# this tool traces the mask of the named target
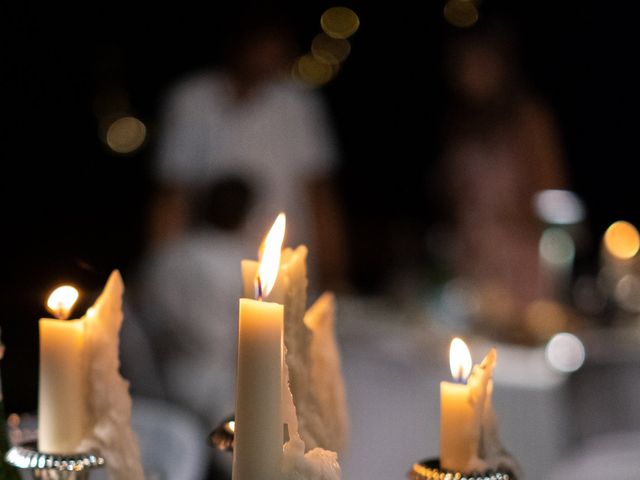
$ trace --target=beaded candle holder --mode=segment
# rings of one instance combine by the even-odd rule
[[[441,469],[439,459],[430,459],[414,464],[408,474],[408,480],[517,480],[515,476],[510,472],[495,471],[477,472],[466,474],[460,472],[446,471]]]
[[[78,453],[66,455],[51,454],[38,451],[36,442],[28,442],[11,448],[7,453],[5,457],[6,462],[19,469],[30,471],[32,478],[40,480],[89,480],[90,471],[105,466],[105,460],[100,456],[90,453]]]

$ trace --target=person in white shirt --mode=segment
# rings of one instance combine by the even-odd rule
[[[194,75],[175,86],[166,103],[155,172],[158,183],[162,186],[152,220],[152,236],[157,241],[165,241],[178,236],[188,228],[189,219],[200,192],[217,179],[231,175],[240,176],[250,183],[255,193],[255,207],[247,220],[243,235],[257,247],[279,211],[286,212],[288,219],[286,242],[290,245],[307,244],[310,249],[310,262],[316,262],[323,286],[335,287],[344,277],[344,243],[340,226],[341,213],[330,183],[339,153],[322,99],[314,92],[297,85],[281,74],[291,59],[290,37],[284,26],[264,20],[257,23],[244,22],[242,30],[230,40],[226,68]]]

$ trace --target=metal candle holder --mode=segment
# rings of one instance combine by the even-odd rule
[[[233,451],[233,446],[235,427],[235,417],[232,415],[223,420],[210,434],[208,438],[209,444],[223,451]]]
[[[9,464],[19,469],[30,470],[33,479],[44,480],[88,480],[91,470],[101,468],[105,463],[105,459],[93,453],[77,453],[65,455],[44,453],[37,451],[37,442],[28,442],[13,447],[7,452],[5,459]]]
[[[461,472],[447,471],[440,468],[440,462],[437,458],[422,461],[414,464],[408,474],[408,480],[516,480],[516,478],[511,472],[491,471],[481,473],[475,472],[467,474]]]

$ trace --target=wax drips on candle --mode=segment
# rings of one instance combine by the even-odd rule
[[[102,293],[92,308],[88,310],[84,318],[85,322],[89,371],[89,385],[90,431],[80,446],[81,451],[97,451],[105,458],[110,480],[144,480],[140,449],[136,435],[131,427],[131,416],[132,402],[129,393],[129,383],[119,374],[119,333],[123,319],[122,300],[124,285],[119,273],[116,269],[111,275]]]
[[[481,426],[475,449],[476,454],[470,461],[465,471],[479,471],[496,470],[512,472],[517,479],[522,477],[519,465],[513,457],[504,447],[499,438],[496,417],[493,409],[492,400],[493,381],[492,375],[497,359],[497,352],[494,347],[486,356],[480,365],[474,365],[473,369],[467,383],[471,387],[470,400],[474,404],[475,413],[480,420]]]
[[[315,448],[305,453],[305,444],[299,433],[296,409],[289,386],[289,371],[285,361],[283,369],[283,418],[289,433],[289,439],[283,447],[283,461],[282,466],[283,480],[341,480],[341,470],[337,458],[338,453],[320,448]]]

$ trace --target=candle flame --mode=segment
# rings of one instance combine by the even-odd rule
[[[464,382],[471,372],[472,366],[472,361],[470,352],[465,342],[457,337],[452,340],[450,347],[450,366],[451,372],[455,380],[459,382]]]
[[[286,218],[284,213],[280,213],[272,226],[263,243],[264,247],[256,279],[258,298],[261,299],[269,295],[275,283],[279,270],[282,246],[285,232]]]
[[[63,320],[68,318],[74,305],[78,298],[79,294],[77,289],[71,286],[66,285],[56,288],[49,296],[47,302],[47,309],[57,318]]]

